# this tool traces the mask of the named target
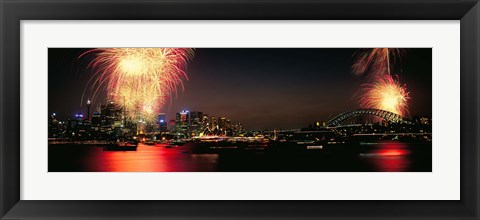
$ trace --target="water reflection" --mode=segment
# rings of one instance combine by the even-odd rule
[[[431,143],[425,144],[409,144],[394,142],[388,142],[365,145],[352,145],[330,149],[298,151],[269,151],[226,149],[225,153],[200,152],[194,152],[195,144],[190,142],[182,146],[172,147],[161,145],[150,146],[142,144],[138,145],[137,151],[104,151],[102,147],[94,146],[49,146],[49,172],[73,172],[77,171],[84,172],[213,172],[217,171],[226,172],[236,171],[247,172],[261,171],[266,172],[368,172],[376,171],[385,172],[420,171],[431,172]]]
[[[372,148],[365,153],[361,153],[360,156],[364,158],[378,170],[376,171],[389,172],[399,172],[408,171],[411,169],[410,164],[411,166],[409,155],[410,157],[411,152],[408,147],[405,143],[391,142],[384,143],[380,143],[372,146]]]
[[[190,154],[183,147],[169,148],[165,148],[165,146],[157,146],[153,147],[139,144],[137,151],[103,151],[102,148],[97,148],[92,155],[84,159],[83,164],[91,164],[87,170],[105,172],[185,172],[208,171],[214,171],[218,155],[214,154]]]

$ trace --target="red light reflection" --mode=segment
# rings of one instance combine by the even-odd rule
[[[166,148],[162,145],[148,146],[140,143],[136,151],[104,151],[98,152],[97,157],[92,160],[98,162],[91,165],[90,170],[104,172],[186,172],[213,171],[219,155],[208,154],[196,155],[185,153],[182,153],[187,150],[182,146],[171,148]]]
[[[369,152],[364,155],[369,157],[368,161],[370,161],[379,171],[386,172],[401,172],[408,171],[410,167],[410,163],[409,156],[411,152],[404,143],[392,142],[385,143],[379,144],[376,148]]]

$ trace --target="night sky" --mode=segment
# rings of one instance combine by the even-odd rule
[[[175,113],[182,110],[199,111],[212,116],[229,118],[233,122],[240,122],[249,130],[281,128],[285,129],[306,127],[314,121],[326,121],[330,118],[345,111],[359,108],[357,91],[368,81],[366,76],[355,77],[351,72],[351,66],[354,60],[352,56],[357,49],[313,48],[304,49],[238,48],[196,48],[193,60],[189,62],[187,71],[188,79],[184,81],[184,88],[180,87],[164,108],[168,120],[175,118]],[[67,48],[49,48],[48,53],[49,91],[49,113],[55,112],[60,119],[70,118],[76,113],[86,113],[86,107],[81,106],[82,93],[93,73],[87,66],[91,58],[87,57],[79,59],[79,55],[89,49]],[[432,107],[432,56],[430,48],[406,49],[406,54],[395,63],[395,72],[399,77],[401,82],[406,84],[411,97],[409,111],[411,117],[419,115],[431,117]],[[103,100],[98,100],[91,106],[95,108]]]

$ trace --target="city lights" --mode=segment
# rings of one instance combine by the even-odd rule
[[[96,97],[95,92],[105,88],[112,102],[126,109],[126,116],[130,119],[137,119],[141,118],[150,122],[154,121],[155,113],[159,112],[170,96],[175,93],[177,86],[182,84],[182,79],[186,79],[187,75],[185,71],[187,61],[193,57],[193,49],[185,48],[108,48],[104,49],[94,49],[83,53],[80,57],[90,54],[94,54],[95,58],[90,65],[97,72],[93,77],[91,88],[94,92],[93,97]]]
[[[432,172],[432,86],[431,61],[431,48],[274,48],[49,48],[48,172]]]

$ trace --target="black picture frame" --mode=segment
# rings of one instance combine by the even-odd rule
[[[110,0],[0,0],[1,32],[0,51],[1,82],[0,99],[0,182],[0,215],[2,219],[110,219],[129,218],[136,219],[149,218],[172,219],[255,219],[274,218],[309,219],[314,218],[333,219],[374,219],[480,219],[479,194],[479,148],[478,143],[479,103],[480,5],[478,0],[317,0],[142,0]],[[20,200],[20,97],[20,20],[163,20],[332,20],[460,20],[461,28],[461,200],[457,201],[26,201]]]

